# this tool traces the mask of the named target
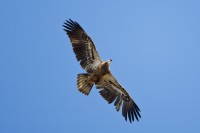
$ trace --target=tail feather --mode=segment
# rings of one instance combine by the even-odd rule
[[[82,73],[84,74],[78,74],[77,81],[77,86],[80,92],[81,92],[86,95],[90,95],[89,94],[94,84],[94,82],[92,82],[88,81],[88,79],[89,75],[86,73]]]

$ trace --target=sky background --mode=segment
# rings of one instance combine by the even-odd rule
[[[114,0],[88,1],[62,0],[58,1],[36,0],[32,1],[22,0],[2,0],[0,3],[0,114],[0,133],[7,133],[101,133],[111,132],[142,133],[177,133],[200,132],[200,47],[200,1],[196,0],[170,0],[166,1],[162,0],[137,0],[118,1]],[[62,24],[65,20],[71,18],[79,23],[95,42],[98,52],[103,60],[112,59],[111,68],[112,73],[125,88],[134,99],[140,108],[142,117],[139,122],[130,123],[125,121],[120,112],[115,111],[114,105],[110,105],[102,98],[94,87],[88,97],[82,94],[77,90],[76,83],[76,78],[78,73],[83,73],[84,71],[77,62],[68,38],[63,30]]]

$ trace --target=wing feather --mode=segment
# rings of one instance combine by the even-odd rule
[[[134,119],[135,117],[138,122],[140,117],[141,119],[140,111],[139,107],[136,104],[132,99],[127,92],[118,82],[111,73],[109,73],[101,78],[101,80],[97,83],[96,84],[97,89],[101,89],[99,92],[102,97],[110,104],[110,103],[114,102],[115,107],[116,105],[116,110],[119,111],[122,104],[122,114],[126,121],[127,121],[127,117],[128,118],[130,122],[134,121]]]
[[[77,60],[80,61],[80,64],[84,70],[85,68],[85,70],[90,73],[91,72],[99,65],[101,61],[100,57],[92,40],[78,23],[70,19],[65,21],[63,26],[68,36],[69,37],[72,44],[73,50],[76,55]]]

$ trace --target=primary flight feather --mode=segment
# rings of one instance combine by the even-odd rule
[[[141,119],[140,111],[139,107],[137,105],[129,95],[127,91],[122,87],[111,73],[110,69],[109,68],[111,60],[105,61],[107,62],[102,61],[96,49],[95,45],[92,40],[78,23],[70,19],[65,21],[64,24],[64,29],[69,37],[72,44],[73,50],[75,54],[77,59],[80,63],[81,67],[86,70],[87,73],[84,73],[78,74],[77,81],[77,86],[79,91],[88,96],[94,84],[96,85],[96,88],[100,90],[99,92],[100,94],[109,104],[114,102],[117,111],[119,111],[121,106],[122,106],[122,114],[126,121],[127,117],[131,123],[135,118],[138,122],[140,117]]]

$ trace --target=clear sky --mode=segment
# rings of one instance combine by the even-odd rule
[[[88,1],[62,0],[58,1],[36,0],[31,1],[23,0],[2,0],[0,3],[0,133],[96,133],[116,132],[137,133],[187,133],[191,132],[195,133],[200,132],[200,47],[200,0],[137,0],[118,1],[114,0]],[[94,87],[89,96],[85,96],[78,91],[76,85],[76,74],[84,72],[77,61],[68,38],[63,30],[62,24],[68,17],[78,22],[90,36],[95,43],[100,55],[103,60],[112,59],[111,68],[112,73],[125,88],[134,99],[140,108],[142,117],[139,122],[130,123],[125,121],[120,112],[115,111],[114,105],[110,105],[102,98]]]

